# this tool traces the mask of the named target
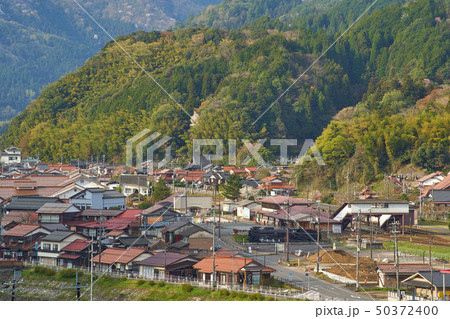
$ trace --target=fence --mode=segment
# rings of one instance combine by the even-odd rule
[[[322,298],[318,292],[311,290],[307,290],[304,286],[289,282],[281,278],[275,278],[286,285],[290,285],[293,289],[280,288],[252,285],[245,285],[240,283],[236,283],[231,285],[217,284],[215,289],[225,289],[231,291],[242,292],[248,294],[258,293],[266,297],[273,297],[275,300],[280,299],[298,299],[321,300],[327,300]],[[160,281],[173,284],[188,284],[202,288],[213,289],[213,281],[203,281],[196,278],[191,278],[176,276],[167,276],[164,278],[139,276],[128,272],[116,271],[106,272],[94,269],[93,273],[99,276],[106,275],[115,278],[120,278],[125,277],[131,280],[137,280],[142,279],[147,280]],[[59,272],[67,267],[45,265],[41,263],[32,261],[34,262],[24,262],[24,265],[28,267],[41,266],[52,269]],[[90,272],[90,268],[84,267],[72,267],[72,269],[78,269],[86,272]]]

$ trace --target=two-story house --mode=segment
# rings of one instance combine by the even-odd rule
[[[36,243],[41,238],[51,233],[51,231],[41,225],[33,224],[20,224],[2,234],[3,240],[2,246],[0,246],[0,258],[23,260],[27,261],[35,258]]]
[[[46,203],[41,207],[37,210],[39,223],[43,224],[50,223],[56,223],[65,224],[68,222],[73,221],[76,214],[81,210],[72,204],[66,203]]]
[[[56,266],[57,264],[58,256],[60,255],[62,248],[66,246],[74,241],[78,239],[87,239],[82,235],[74,232],[68,231],[55,231],[40,239],[39,248],[37,255],[39,260],[42,264]]]
[[[97,188],[88,188],[70,197],[69,202],[74,205],[81,209],[109,209],[114,208],[121,209],[125,209],[126,205],[126,196],[117,191],[113,190],[108,190]]]
[[[22,157],[22,150],[16,147],[12,146],[3,151],[1,154],[0,161],[2,164],[6,164],[21,163]]]

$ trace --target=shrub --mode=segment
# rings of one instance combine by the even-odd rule
[[[188,284],[182,284],[181,287],[182,291],[188,293],[192,292],[193,288],[192,285]]]
[[[165,282],[160,281],[160,283],[159,281],[156,285],[159,287],[164,287],[166,285]]]
[[[235,291],[231,291],[230,293],[230,297],[234,298],[237,297],[237,292]]]
[[[141,286],[141,285],[145,284],[145,280],[141,279],[139,279],[138,281],[137,279],[137,284],[136,282],[137,286]]]
[[[148,281],[148,285],[150,286],[154,286],[156,283],[152,280],[150,281]]]
[[[243,299],[247,296],[246,295],[244,292],[240,291],[237,293],[237,297],[241,299]]]
[[[56,275],[56,271],[52,269],[41,266],[37,266],[34,268],[34,272],[40,274],[42,274],[48,276],[54,276]]]
[[[224,289],[220,289],[219,291],[219,295],[223,297],[229,296],[229,294],[230,294],[228,290]]]
[[[76,269],[64,269],[59,272],[59,277],[64,278],[75,278],[76,276]]]
[[[120,279],[120,281],[123,281],[121,282],[126,281],[128,280],[126,276],[122,276]]]

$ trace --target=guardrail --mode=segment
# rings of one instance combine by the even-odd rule
[[[290,285],[293,289],[280,288],[255,285],[245,285],[241,283],[229,284],[217,284],[215,288],[218,289],[224,289],[232,291],[242,292],[248,294],[258,293],[266,297],[273,297],[275,300],[280,299],[298,299],[319,300],[323,300],[318,292],[311,290],[308,291],[304,286],[289,282],[281,278],[275,278],[287,285]],[[135,275],[129,272],[113,271],[109,272],[105,272],[98,270],[94,270],[93,273],[99,276],[106,275],[115,278],[120,278],[125,277],[131,280],[150,280],[158,282],[164,282],[174,284],[188,284],[202,288],[213,289],[213,283],[210,281],[203,281],[196,278],[191,278],[176,276],[167,276],[166,278],[150,277]],[[70,269],[66,267],[46,265],[38,262],[24,262],[24,265],[29,267],[40,266],[52,269],[58,272],[64,269]],[[90,269],[86,267],[72,267],[71,269],[78,269],[86,272],[90,272]]]

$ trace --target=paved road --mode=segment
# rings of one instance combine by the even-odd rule
[[[221,232],[222,237],[217,239],[219,246],[232,250],[238,250],[242,255],[256,259],[262,263],[265,257],[266,265],[275,269],[276,269],[274,276],[288,281],[291,273],[292,282],[294,285],[308,288],[308,284],[310,289],[319,292],[322,297],[331,300],[354,300],[358,301],[365,300],[373,300],[371,297],[364,293],[356,293],[349,289],[345,288],[343,284],[333,284],[310,275],[306,276],[304,272],[302,272],[295,268],[288,267],[278,264],[278,259],[283,256],[279,253],[278,255],[265,253],[256,257],[256,254],[250,254],[232,240],[230,235],[233,233],[233,228],[238,229],[247,229],[255,224],[243,223],[241,222],[228,225],[223,225]],[[304,251],[310,251],[314,252],[316,249],[316,245],[307,243],[309,244],[296,244],[296,246]]]

